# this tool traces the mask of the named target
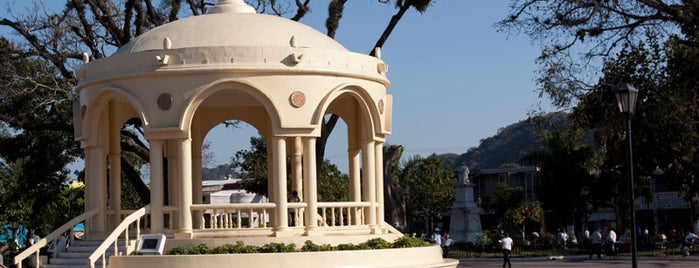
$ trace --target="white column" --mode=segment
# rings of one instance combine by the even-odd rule
[[[95,193],[94,174],[94,170],[93,166],[97,164],[94,158],[94,152],[90,146],[83,148],[85,155],[85,176],[84,180],[85,186],[84,209],[86,212],[91,210],[95,205],[94,196],[96,195]],[[94,228],[94,217],[87,219],[85,224],[86,228],[86,232],[85,235],[89,237],[91,233]]]
[[[198,138],[198,140],[194,142],[192,161],[192,200],[193,204],[199,204],[203,203],[202,180],[202,165],[201,144],[202,140]],[[193,213],[193,226],[196,230],[203,227],[203,213],[200,211]]]
[[[374,151],[375,149],[373,141],[365,141],[363,145],[362,160],[362,167],[363,175],[362,180],[364,201],[368,201],[370,204],[370,208],[365,213],[366,223],[370,226],[372,233],[376,232],[377,223],[376,214],[376,195],[375,172],[375,155]]]
[[[192,215],[191,211],[192,197],[192,172],[191,165],[192,167],[191,156],[191,139],[181,139],[177,141],[178,159],[178,167],[176,176],[177,176],[180,190],[178,206],[180,212],[178,216],[179,229],[175,236],[177,238],[192,238]]]
[[[151,233],[158,233],[162,232],[164,225],[163,207],[164,203],[164,194],[163,190],[164,186],[163,167],[163,140],[151,140],[150,143],[150,198],[151,216],[150,214],[151,222]]]
[[[316,215],[318,210],[317,193],[317,184],[316,161],[315,162],[316,154],[316,138],[311,137],[304,140],[304,176],[305,181],[304,184],[305,189],[304,192],[304,199],[307,204],[306,213],[304,214],[306,226],[305,227],[306,235],[310,235],[318,226]]]
[[[180,196],[179,198],[180,189],[178,173],[179,166],[178,161],[178,140],[168,139],[166,142],[166,147],[165,151],[167,160],[167,167],[166,165],[167,174],[166,178],[168,187],[167,192],[166,205],[175,207],[179,204]],[[176,210],[169,215],[169,228],[176,230],[180,228],[178,219],[181,212],[182,211]]]
[[[349,181],[350,201],[355,202],[361,201],[361,179],[360,150],[357,148],[351,148],[348,150],[349,166]]]
[[[273,150],[275,146],[272,139],[265,139],[266,146],[267,150],[266,158],[267,164],[267,182],[268,186],[267,188],[268,198],[268,202],[277,204],[276,200],[277,200],[275,188],[274,171],[276,164],[274,163]],[[269,219],[270,223],[270,226],[276,226],[279,219],[272,214]]]
[[[116,227],[121,221],[121,160],[121,155],[117,154],[109,153],[109,177],[111,182],[109,186],[109,197],[110,203],[109,205],[110,209],[114,211],[111,224],[110,229]]]
[[[301,137],[294,137],[293,151],[292,160],[292,191],[297,191],[299,197],[304,197],[303,190],[303,171],[304,173],[303,166],[303,151],[304,149],[302,139]]]
[[[108,136],[109,138],[109,176],[110,180],[109,191],[110,208],[114,213],[109,229],[116,227],[121,221],[121,143],[121,137],[120,133],[121,127],[121,123],[114,118],[117,113],[116,108],[114,103],[111,103],[109,107],[110,111]]]
[[[105,231],[106,207],[106,176],[106,164],[104,152],[104,149],[98,146],[92,146],[87,148],[86,149],[86,158],[90,158],[89,166],[86,166],[86,179],[88,176],[92,187],[91,189],[87,188],[90,192],[90,199],[91,205],[86,205],[89,209],[98,208],[99,212],[91,218],[92,222],[90,225],[89,238],[94,239],[103,239],[106,235]]]
[[[383,168],[383,143],[376,141],[375,144],[375,162],[376,170],[375,174],[376,192],[376,198],[377,208],[376,206],[377,214],[377,224],[383,223],[385,219],[384,216],[384,187]]]
[[[275,233],[276,236],[280,236],[280,233],[288,229],[288,209],[286,187],[286,143],[284,137],[276,136],[272,138],[273,149],[272,147],[273,154],[272,157],[274,165],[273,171],[273,175],[270,181],[274,181],[274,188],[273,190],[275,198],[276,208],[274,214],[276,219],[274,227]]]

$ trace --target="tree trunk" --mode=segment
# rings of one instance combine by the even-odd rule
[[[384,188],[385,202],[384,207],[386,212],[384,220],[388,223],[394,225],[402,231],[404,231],[407,225],[406,210],[406,199],[405,201],[406,190],[394,176],[394,171],[403,152],[403,147],[398,145],[390,145],[383,148],[384,162],[384,168],[383,172],[384,176]]]
[[[143,202],[144,205],[150,203],[150,191],[147,186],[143,181],[138,173],[128,161],[122,156],[121,161],[122,170],[128,180],[134,187],[139,196]]]

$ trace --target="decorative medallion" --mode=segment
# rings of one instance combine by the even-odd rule
[[[168,110],[172,107],[172,103],[173,99],[171,95],[167,93],[164,93],[159,95],[157,100],[158,106],[160,109],[164,110]]]
[[[305,103],[306,101],[306,97],[304,93],[300,91],[295,91],[291,93],[290,98],[290,102],[293,107],[298,108],[302,107]]]
[[[384,102],[381,98],[381,100],[379,100],[378,104],[378,108],[381,115],[382,114],[384,113]]]

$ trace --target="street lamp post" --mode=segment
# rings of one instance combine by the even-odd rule
[[[634,205],[635,201],[633,168],[631,129],[631,119],[634,112],[637,98],[639,90],[628,84],[622,84],[615,89],[614,91],[620,112],[625,116],[627,151],[626,153],[628,169],[628,174],[630,206],[631,243],[632,265],[633,268],[637,268],[637,263],[636,230],[635,209]]]

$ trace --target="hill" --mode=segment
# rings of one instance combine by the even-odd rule
[[[496,135],[481,140],[479,146],[470,149],[465,153],[460,155],[456,154],[446,154],[440,155],[446,166],[453,169],[457,169],[464,165],[468,166],[471,170],[499,168],[504,164],[511,163],[518,163],[521,156],[528,152],[541,146],[541,142],[538,135],[539,130],[543,128],[550,128],[551,125],[559,127],[570,122],[569,113],[558,112],[535,117],[520,121],[500,129]]]

